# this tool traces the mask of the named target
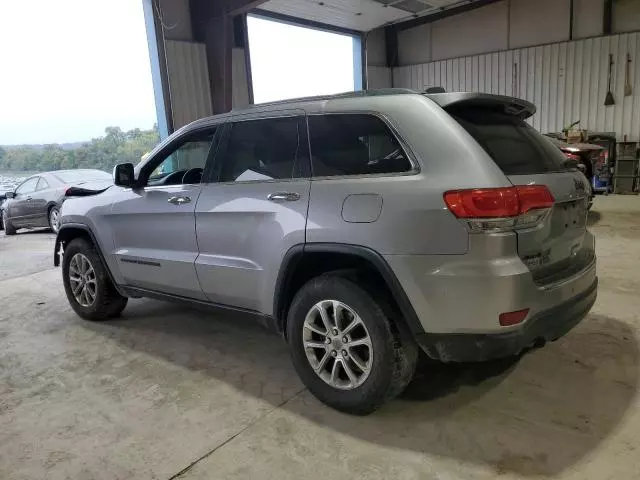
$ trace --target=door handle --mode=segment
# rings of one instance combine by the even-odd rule
[[[173,196],[175,197],[170,197],[168,200],[169,203],[176,205],[181,205],[186,204],[191,202],[191,198],[190,197],[182,196]]]
[[[277,193],[272,193],[267,196],[268,200],[277,202],[286,201],[296,201],[300,199],[300,194],[293,192],[275,192]]]
[[[27,196],[26,201],[31,201],[32,199],[32,197],[28,197]]]

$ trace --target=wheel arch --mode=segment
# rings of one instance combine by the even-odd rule
[[[59,212],[61,208],[61,205],[56,201],[48,201],[46,208],[47,213],[47,217],[48,217],[53,207],[58,208]]]
[[[288,311],[295,294],[304,283],[314,277],[325,273],[337,271],[344,272],[367,269],[379,276],[394,305],[401,315],[399,321],[403,324],[398,326],[414,335],[424,333],[422,325],[405,292],[391,268],[379,253],[369,248],[356,245],[333,243],[308,243],[295,246],[288,250],[283,259],[277,278],[274,293],[273,315],[277,331],[283,335],[286,331],[286,322]]]
[[[77,238],[84,238],[91,242],[95,248],[107,274],[114,287],[122,296],[127,296],[115,281],[114,277],[93,232],[89,226],[77,223],[66,223],[61,225],[56,238],[54,250],[54,266],[60,266],[60,247],[65,247],[68,243]]]

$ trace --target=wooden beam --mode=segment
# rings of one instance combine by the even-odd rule
[[[232,58],[233,36],[233,24],[232,17],[228,16],[220,16],[222,17],[213,18],[208,21],[208,27],[205,33],[205,46],[208,65],[212,106],[213,114],[225,113],[232,109]]]
[[[608,35],[612,33],[613,27],[612,29],[613,23],[613,0],[604,0],[603,23],[603,34]]]
[[[233,96],[232,91],[233,84],[232,59],[232,50],[234,46],[242,47],[248,52],[248,45],[238,45],[245,42],[246,32],[241,30],[246,26],[241,19],[243,14],[261,4],[267,0],[189,0],[194,39],[205,44],[209,76],[209,85],[212,103],[212,110],[214,114],[224,113],[232,109]],[[251,89],[248,95],[251,99]]]

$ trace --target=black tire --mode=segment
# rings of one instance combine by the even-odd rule
[[[11,224],[11,221],[7,218],[6,213],[7,212],[3,212],[3,221],[5,233],[6,236],[9,236],[16,235],[17,231],[15,227]]]
[[[60,211],[58,207],[54,206],[49,209],[48,216],[48,220],[49,226],[52,231],[57,234],[58,233],[59,225],[54,225],[54,221],[53,219],[54,211],[58,216],[60,212]]]
[[[287,337],[294,366],[305,385],[320,401],[338,410],[351,414],[366,415],[371,413],[403,391],[412,379],[418,358],[418,347],[412,339],[400,334],[396,326],[385,312],[384,303],[374,300],[374,296],[350,280],[340,276],[327,274],[313,279],[303,286],[296,294],[289,310],[287,322]],[[342,390],[331,386],[317,375],[308,361],[303,344],[303,327],[307,313],[321,300],[337,300],[349,306],[359,315],[366,327],[373,347],[373,361],[369,375],[360,386],[349,390]]]
[[[101,259],[94,246],[84,238],[76,238],[69,243],[64,250],[62,266],[63,281],[66,295],[71,306],[76,313],[85,320],[100,321],[119,316],[127,305],[128,299],[120,295],[114,287],[103,264]],[[95,272],[96,282],[96,296],[94,302],[89,306],[83,306],[76,299],[72,291],[69,273],[71,259],[78,253],[84,255],[89,261]]]

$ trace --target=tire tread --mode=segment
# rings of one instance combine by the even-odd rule
[[[375,300],[376,296],[369,289],[363,288],[353,281],[337,274],[324,274],[308,281],[296,294],[289,310],[287,329],[292,359],[297,370],[303,381],[312,393],[325,403],[343,412],[359,415],[368,415],[401,393],[412,379],[418,356],[418,348],[413,340],[402,336],[385,310],[383,301]],[[304,305],[330,294],[322,292],[343,292],[344,296],[349,297],[361,305],[366,305],[367,327],[370,336],[375,332],[385,337],[379,340],[383,342],[388,352],[374,351],[374,355],[388,356],[390,371],[384,371],[384,363],[380,371],[372,372],[363,385],[351,391],[341,392],[328,385],[313,372],[308,364],[302,347],[296,344],[296,329],[301,327],[306,313]]]
[[[101,321],[119,316],[127,305],[128,299],[120,295],[113,285],[110,279],[99,255],[94,245],[83,238],[76,238],[70,242],[65,249],[63,261],[63,279],[66,293],[69,303],[77,314],[84,319],[94,321]],[[84,307],[78,304],[70,288],[67,271],[71,255],[77,253],[81,253],[88,257],[91,262],[96,273],[96,277],[98,282],[98,297],[95,304],[90,307]]]

